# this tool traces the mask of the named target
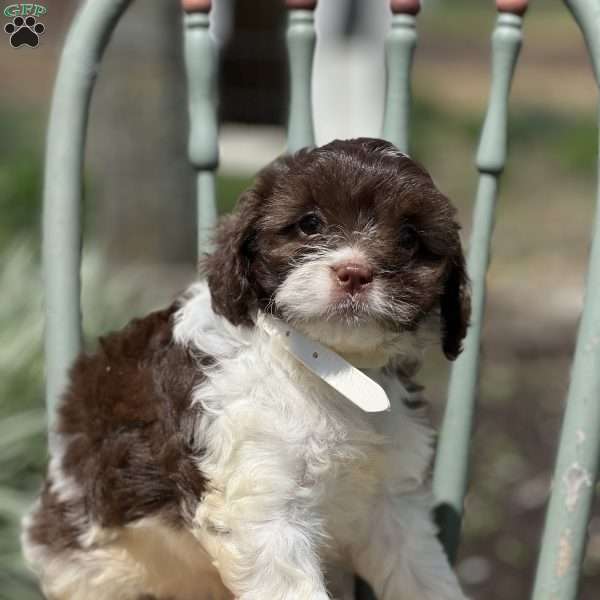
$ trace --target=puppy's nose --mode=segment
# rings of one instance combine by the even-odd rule
[[[367,265],[355,263],[346,263],[334,267],[338,283],[345,291],[352,295],[359,292],[373,280],[373,270]]]

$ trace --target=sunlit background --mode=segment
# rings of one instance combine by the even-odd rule
[[[476,600],[525,600],[530,592],[582,296],[594,200],[596,153],[596,94],[590,66],[578,30],[560,1],[533,2],[524,27],[525,43],[512,94],[509,162],[502,182],[490,274],[479,409],[472,453],[473,464],[458,571],[470,597]],[[169,300],[194,277],[194,203],[191,172],[185,157],[187,119],[178,3],[174,0],[135,3],[119,25],[104,62],[93,103],[87,154],[83,288],[85,332],[91,348],[97,335]],[[1,25],[0,41],[0,600],[27,600],[41,597],[21,561],[18,539],[19,518],[40,483],[45,460],[42,351],[42,294],[40,265],[40,189],[45,127],[59,52],[78,2],[47,0],[46,31],[38,48],[11,48]],[[419,41],[414,70],[413,154],[429,168],[438,184],[457,204],[468,242],[476,173],[472,164],[489,85],[489,37],[495,20],[494,2],[478,0],[428,0],[418,20]],[[255,171],[283,150],[287,95],[287,72],[284,39],[285,12],[279,0],[216,1],[214,32],[221,50],[221,165],[218,182],[220,210],[228,210]],[[387,0],[320,0],[314,93],[317,140],[379,134],[384,91],[383,39],[389,24]],[[596,600],[600,595],[600,514],[597,509],[591,523],[581,600]],[[444,401],[447,366],[434,352],[422,380],[430,390],[434,417],[437,421]]]

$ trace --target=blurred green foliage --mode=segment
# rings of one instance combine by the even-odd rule
[[[0,166],[0,212],[3,216],[0,220],[0,251],[4,251],[8,243],[16,236],[23,234],[37,234],[40,222],[41,174],[41,155],[35,144],[40,131],[40,126],[30,115],[0,107]]]
[[[578,115],[561,114],[543,109],[522,109],[511,115],[509,123],[509,161],[521,156],[527,156],[532,150],[537,149],[566,172],[577,175],[594,176],[597,157],[598,134],[596,124],[593,119]],[[473,149],[473,157],[476,151],[484,115],[471,112],[449,112],[441,106],[423,98],[416,98],[413,107],[413,129],[412,142],[415,156],[425,164],[429,164],[429,158],[437,140],[442,137],[461,140]],[[505,175],[510,177],[510,167]]]
[[[242,192],[248,188],[252,181],[252,177],[240,175],[231,175],[219,175],[217,178],[217,193],[219,214],[223,214],[232,210]]]
[[[0,600],[31,600],[40,598],[36,585],[22,563],[18,541],[21,515],[39,484],[40,475],[46,460],[45,416],[42,407],[42,354],[41,347],[42,325],[39,270],[32,273],[31,267],[36,261],[40,220],[41,176],[41,156],[34,143],[41,127],[29,115],[0,108],[0,190],[0,288],[2,292],[0,299]]]
[[[42,353],[41,349],[42,325],[39,272],[30,237],[28,241],[4,241],[5,245],[0,251],[0,349],[0,600],[27,600],[39,597],[29,575],[22,564],[18,542],[20,519],[38,485],[46,457],[45,416],[42,407]]]

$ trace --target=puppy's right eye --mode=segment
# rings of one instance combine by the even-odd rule
[[[412,225],[405,225],[400,228],[399,237],[400,246],[405,250],[413,252],[419,247],[420,240],[417,232]]]
[[[322,223],[318,216],[313,214],[309,214],[304,216],[298,223],[298,227],[302,233],[309,236],[318,233],[321,229]]]

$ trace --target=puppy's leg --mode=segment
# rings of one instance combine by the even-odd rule
[[[464,595],[437,538],[431,515],[431,501],[429,494],[421,492],[398,496],[382,495],[374,505],[369,518],[364,546],[356,549],[354,555],[355,568],[360,575],[371,584],[379,600],[464,600]]]
[[[270,448],[256,444],[249,448],[243,448],[235,453],[235,465],[229,464],[218,472],[230,471],[224,480],[212,479],[213,490],[203,497],[196,514],[194,534],[208,551],[224,582],[238,600],[327,600],[327,594],[318,554],[318,540],[322,527],[312,503],[312,489],[300,485],[302,466],[288,456],[281,446]]]

